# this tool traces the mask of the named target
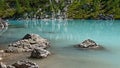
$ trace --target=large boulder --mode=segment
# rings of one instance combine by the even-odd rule
[[[88,39],[86,40],[76,46],[82,49],[103,49],[103,47],[99,45],[94,41],[90,39]]]
[[[16,42],[9,44],[9,46],[6,50],[6,52],[29,52],[33,50],[35,48],[41,48],[45,49],[51,46],[50,45],[50,44],[47,39],[45,39],[36,34],[26,34],[22,39]]]
[[[39,47],[46,48],[50,47],[50,44],[47,39],[45,39],[36,34],[26,34],[23,38],[23,40],[27,40],[26,39],[28,40],[30,44],[34,44],[35,45],[39,44]]]
[[[37,59],[41,58],[45,58],[52,53],[50,53],[50,52],[44,49],[40,48],[36,48],[32,51],[31,56],[31,58],[39,58]]]

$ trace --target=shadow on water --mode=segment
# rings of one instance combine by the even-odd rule
[[[0,29],[0,36],[7,31],[8,27],[3,28],[5,29]]]
[[[26,28],[26,26],[24,25],[9,25],[9,28]]]
[[[58,33],[60,32],[50,31],[42,31],[42,33],[54,34]]]
[[[20,40],[20,38],[12,37],[4,36],[0,36],[0,48],[5,49],[7,48],[10,43],[16,42]]]

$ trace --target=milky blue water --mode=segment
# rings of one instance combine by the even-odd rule
[[[105,20],[9,20],[9,27],[7,31],[1,34],[0,35],[0,47],[4,48],[10,43],[18,40],[28,33],[33,33],[38,34],[43,37],[47,39],[51,42],[51,46],[50,50],[53,54],[53,55],[43,60],[31,60],[33,61],[40,65],[41,68],[120,68],[120,20],[113,20],[109,21]],[[93,50],[81,50],[78,48],[74,48],[73,45],[80,43],[84,40],[86,40],[87,39],[91,39],[95,41],[99,44],[103,46],[106,50],[97,51]]]

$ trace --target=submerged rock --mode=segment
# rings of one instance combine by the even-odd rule
[[[33,50],[35,48],[41,48],[45,49],[51,46],[50,45],[50,44],[47,39],[45,39],[36,34],[26,34],[22,39],[16,42],[9,44],[9,46],[6,50],[6,52],[29,52]]]
[[[94,41],[90,39],[88,39],[86,40],[76,46],[83,49],[103,49],[103,47],[99,45],[96,45],[98,44]]]
[[[44,49],[40,48],[37,48],[33,50],[31,54],[31,58],[45,58],[52,53],[50,53],[50,52]]]

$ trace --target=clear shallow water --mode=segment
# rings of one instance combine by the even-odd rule
[[[41,68],[120,68],[120,46],[120,20],[109,21],[93,20],[31,20],[17,20],[19,21],[14,20],[10,20],[10,25],[8,30],[0,35],[0,47],[4,48],[10,43],[18,40],[28,33],[33,33],[38,34],[43,37],[48,39],[51,43],[52,44],[50,50],[51,51],[55,54],[43,60],[35,60],[29,59],[34,62],[35,62],[40,65]],[[74,44],[77,44],[88,38],[91,39],[95,40],[96,42],[106,48],[106,51],[101,51],[87,50],[83,50],[85,51],[73,47]]]

